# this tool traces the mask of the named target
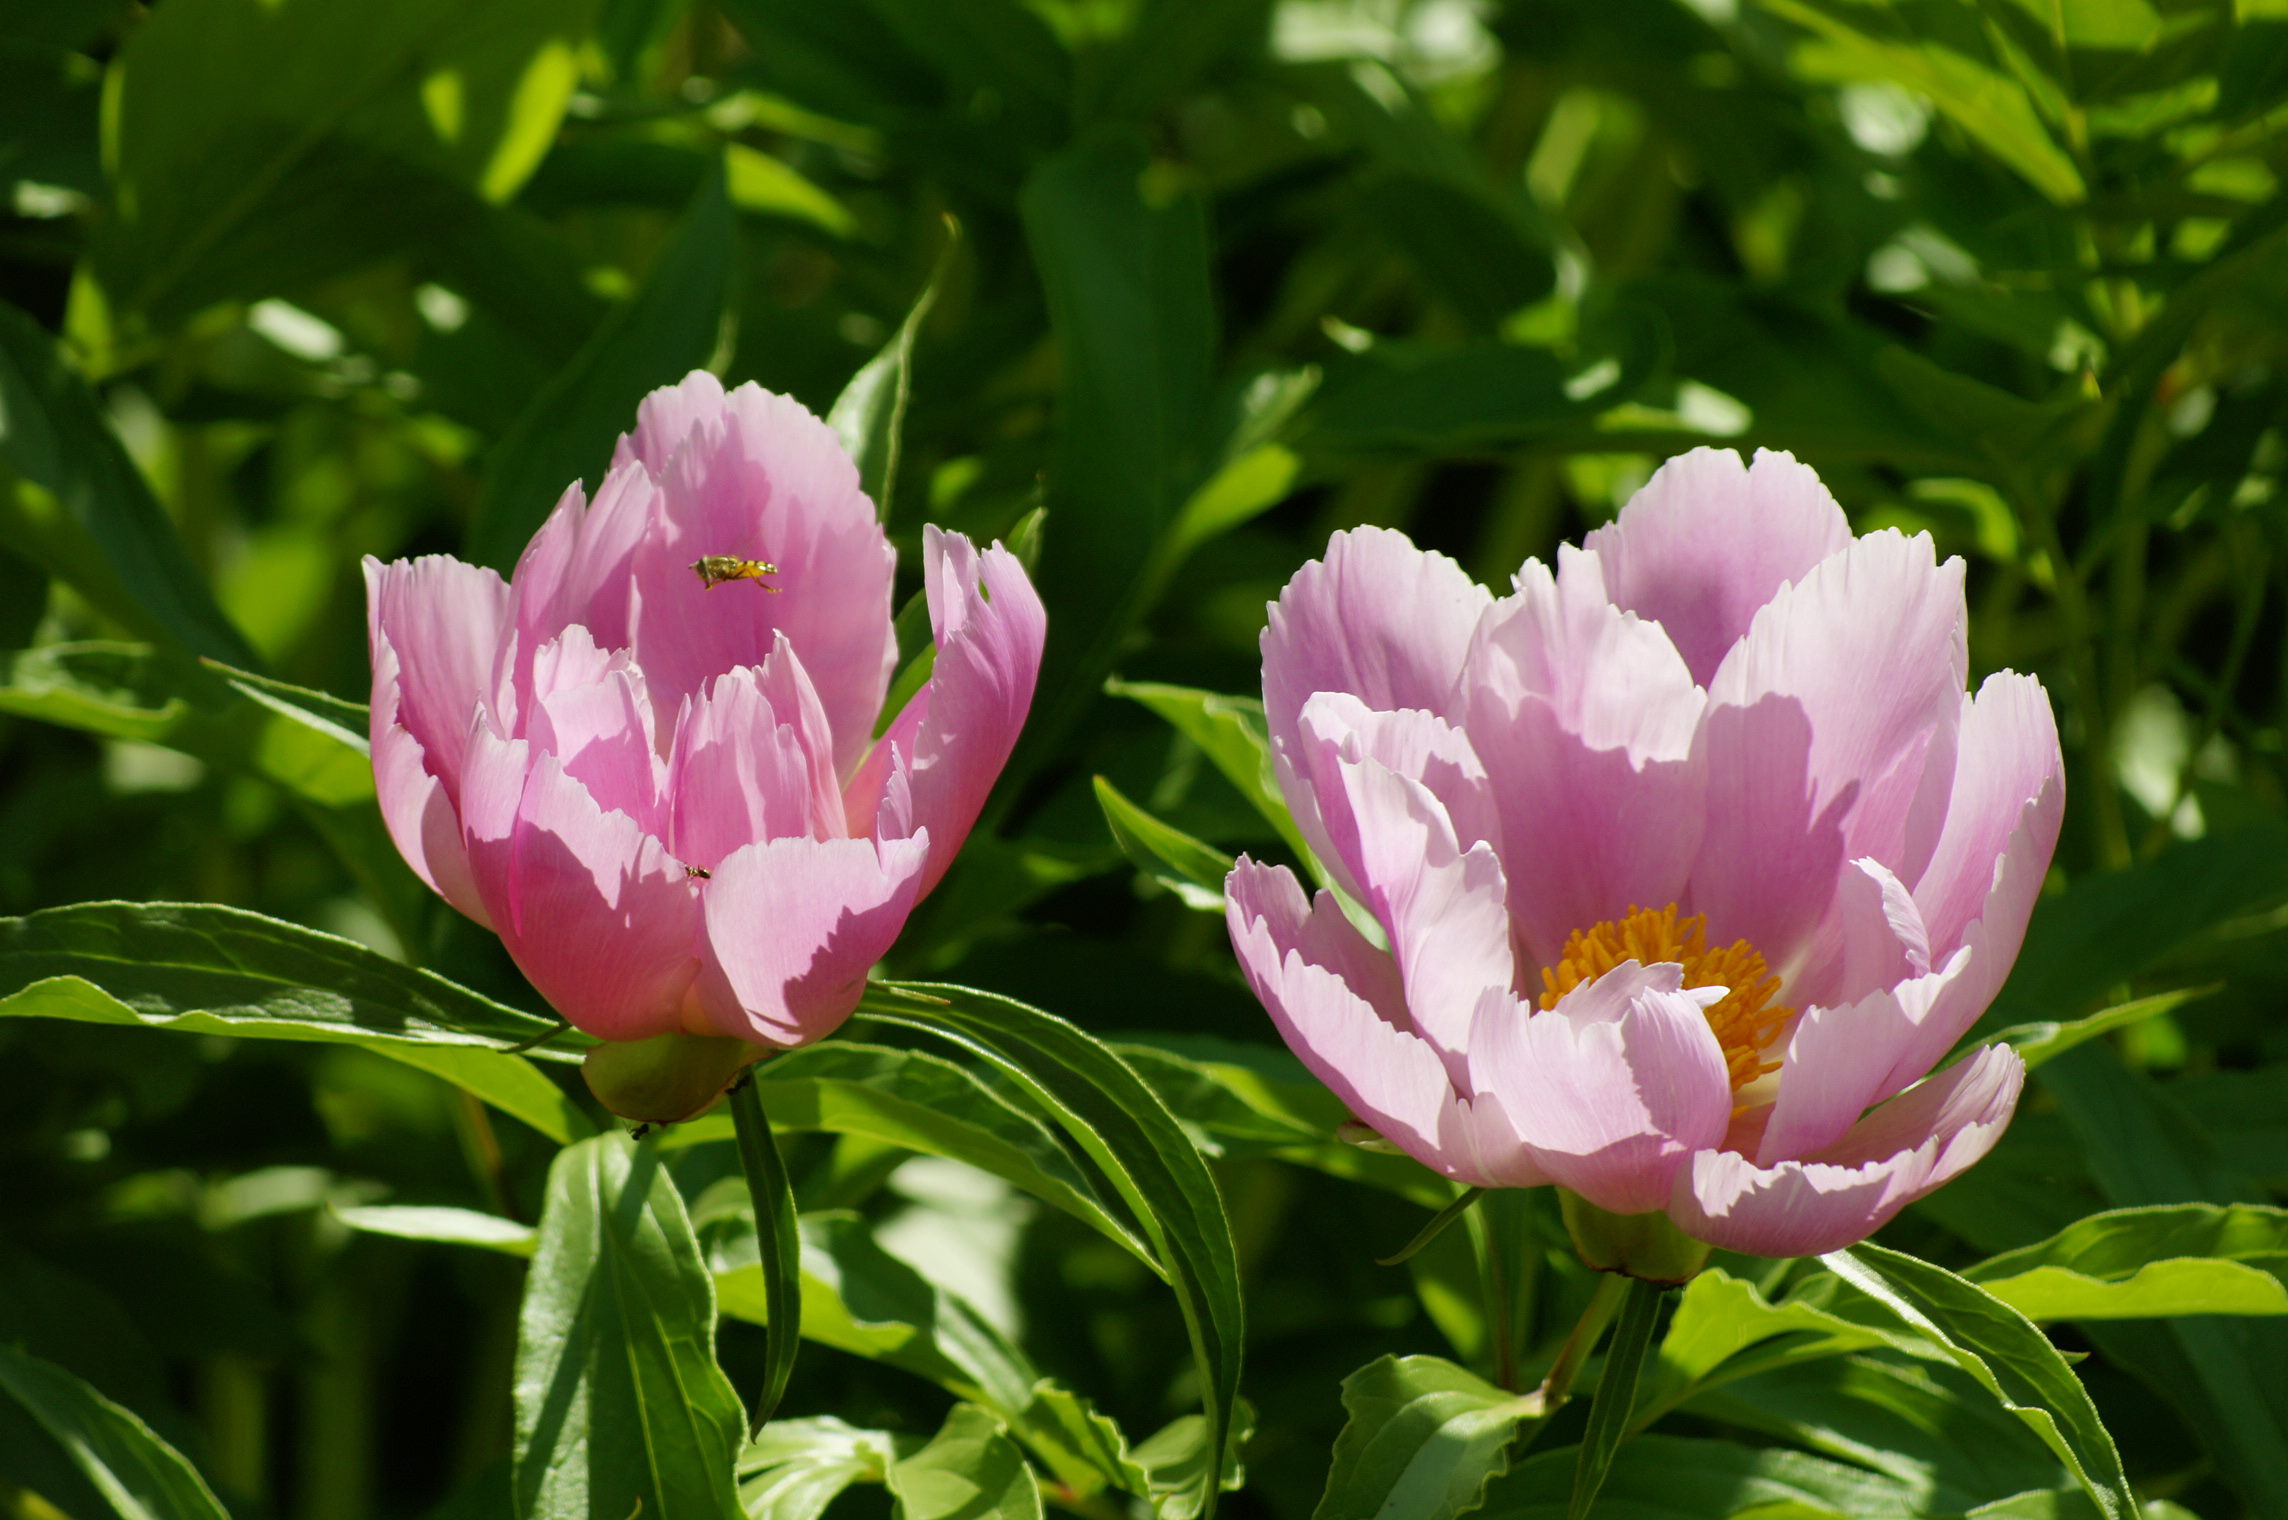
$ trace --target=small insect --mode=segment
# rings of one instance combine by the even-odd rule
[[[706,868],[693,865],[685,865],[684,869],[686,873],[687,879],[711,879],[711,872]]]
[[[691,567],[701,580],[705,590],[730,581],[750,580],[762,585],[763,590],[775,593],[782,589],[762,582],[762,577],[779,573],[775,564],[766,561],[742,559],[734,556],[710,555],[695,561]]]

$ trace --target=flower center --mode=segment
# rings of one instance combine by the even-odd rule
[[[1538,1002],[1545,1011],[1572,989],[1631,959],[1645,965],[1675,961],[1683,967],[1682,986],[1692,988],[1721,985],[1730,989],[1727,996],[1704,1011],[1724,1053],[1734,1091],[1782,1064],[1762,1059],[1764,1050],[1794,1011],[1773,1002],[1781,988],[1781,979],[1770,974],[1763,956],[1744,939],[1711,951],[1706,945],[1705,914],[1680,920],[1675,904],[1656,911],[1631,908],[1629,916],[1572,933],[1555,968],[1542,971],[1545,989]]]

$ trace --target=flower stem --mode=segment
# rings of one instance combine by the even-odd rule
[[[1591,1351],[1628,1294],[1633,1279],[1614,1273],[1602,1273],[1591,1301],[1561,1349],[1540,1390],[1544,1414],[1554,1412],[1568,1398],[1570,1389]]]
[[[1482,1198],[1487,1190],[1482,1187],[1470,1187],[1434,1216],[1410,1242],[1391,1256],[1377,1259],[1377,1265],[1392,1266],[1403,1263],[1427,1246],[1452,1223]]]
[[[764,1381],[750,1425],[750,1439],[767,1423],[784,1393],[793,1366],[800,1333],[800,1244],[790,1180],[749,1072],[730,1089],[729,1098],[740,1158],[754,1209],[759,1257],[764,1280],[767,1332]]]

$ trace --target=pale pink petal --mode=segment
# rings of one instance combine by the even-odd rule
[[[1711,714],[1777,697],[1798,701],[1810,728],[1807,768],[1814,817],[1838,806],[1845,858],[1873,857],[1907,882],[1918,881],[1936,845],[1951,785],[1967,664],[1967,616],[1960,559],[1937,564],[1930,537],[1887,530],[1863,537],[1778,593],[1756,613],[1746,636],[1727,655],[1710,684]],[[1713,817],[1732,805],[1712,774],[1708,806]]]
[[[681,1028],[681,1001],[699,969],[699,914],[694,883],[658,842],[622,813],[605,811],[550,755],[534,753],[529,740],[504,740],[481,728],[471,735],[468,801],[463,820],[470,865],[494,927],[524,975],[559,1014],[586,1032],[614,1040],[640,1039]]]
[[[1871,1235],[1907,1204],[1951,1179],[1986,1153],[2005,1129],[2022,1087],[2024,1067],[2014,1051],[1991,1046],[1870,1114],[1836,1145],[1812,1157],[1759,1168],[1737,1152],[1705,1150],[1678,1172],[1668,1212],[1684,1232],[1725,1249],[1769,1257],[1811,1256],[1842,1248]]]
[[[894,725],[887,741],[910,732],[911,751],[903,751],[910,790],[910,828],[926,830],[933,843],[921,890],[926,894],[941,879],[975,822],[1016,743],[1030,707],[1046,635],[1046,613],[1019,561],[998,543],[980,554],[966,537],[924,527],[924,575],[937,647],[930,677],[914,701],[912,726]]]
[[[1700,835],[1702,779],[1692,739],[1705,700],[1660,628],[1606,602],[1595,559],[1566,549],[1556,576],[1536,560],[1520,570],[1516,594],[1497,603],[1482,621],[1465,676],[1468,733],[1488,776],[1500,817],[1500,850],[1512,885],[1509,906],[1518,942],[1534,965],[1553,966],[1571,932],[1680,899]]]
[[[707,963],[696,990],[703,1015],[721,1033],[784,1049],[809,1043],[836,1029],[860,1001],[868,972],[894,942],[917,897],[928,849],[927,833],[905,840],[831,839],[791,836],[745,845],[718,864],[704,891]]]
[[[575,481],[522,554],[512,580],[513,623],[517,633],[518,655],[495,674],[500,686],[521,695],[529,691],[531,658],[575,624],[585,628],[598,648],[609,651],[632,648],[636,613],[633,573],[638,547],[652,531],[662,510],[661,493],[640,465],[614,468],[600,485],[592,506]]]
[[[672,768],[673,820],[665,837],[676,860],[709,871],[747,844],[785,837],[815,835],[810,762],[794,724],[781,724],[753,669],[741,668],[718,678],[709,691],[686,708],[677,734]]]
[[[1445,808],[1422,782],[1394,771],[1366,753],[1366,738],[1356,733],[1319,736],[1306,726],[1298,745],[1311,752],[1311,773],[1325,778],[1316,790],[1338,857],[1362,887],[1361,902],[1383,927],[1397,962],[1418,1032],[1442,1054],[1457,1088],[1463,1088],[1469,1022],[1483,992],[1515,990],[1504,874],[1490,844],[1462,849]],[[1313,718],[1333,722],[1335,710],[1314,706]]]
[[[1476,1114],[1455,1089],[1437,1052],[1413,1032],[1395,963],[1352,928],[1331,893],[1310,904],[1288,868],[1264,866],[1242,856],[1225,883],[1227,922],[1242,969],[1285,1041],[1303,1063],[1377,1133],[1443,1175],[1474,1185],[1535,1185],[1545,1179],[1529,1169],[1493,1107]]]
[[[1917,1043],[1919,1032],[1955,986],[1972,974],[1969,953],[1960,951],[1938,970],[1872,989],[1852,1004],[1805,1009],[1790,1029],[1771,1112],[1753,1155],[1762,1166],[1815,1153],[1847,1132],[1870,1106],[1907,1084],[1890,1080],[1902,1054]]]
[[[490,697],[492,664],[506,627],[508,590],[497,574],[442,555],[383,564],[369,556],[363,562],[369,601],[369,629],[376,675],[371,711],[374,736],[392,720],[420,745],[426,771],[441,782],[448,797],[458,800],[464,743],[473,712]]]
[[[901,838],[913,832],[910,763],[916,741],[930,704],[927,683],[911,697],[849,775],[841,799],[849,833],[854,837]]]
[[[1973,1025],[1999,992],[2016,959],[2034,904],[2040,894],[2060,827],[2064,803],[2063,774],[2045,779],[2038,795],[2021,806],[2018,823],[2005,844],[1979,918],[1963,931],[1957,953],[1969,956],[1968,970],[1948,987],[1899,1054],[1877,1097],[1899,1091],[1928,1071]]]
[[[2045,692],[2033,677],[2002,671],[1984,681],[1975,699],[1964,696],[1958,757],[1945,823],[1931,861],[1915,887],[1915,897],[1936,952],[1953,950],[1971,921],[1985,922],[1990,940],[1998,929],[1989,902],[1997,865],[2022,822],[2023,808],[2054,781],[2062,790],[2064,771],[2054,717]],[[2026,843],[2039,858],[2034,874],[2045,872],[2056,840],[2054,821],[2045,832],[2030,836]],[[2022,920],[2008,933],[2013,945],[2023,932]]]
[[[1858,794],[1850,789],[1818,811],[1808,770],[1813,739],[1803,708],[1793,697],[1769,696],[1748,707],[1712,706],[1703,720],[1694,755],[1704,769],[1705,818],[1683,903],[1687,912],[1706,914],[1708,942],[1723,945],[1745,938],[1783,979],[1782,998],[1800,1008],[1829,997],[1829,990],[1807,985],[1801,973],[1836,894],[1846,852],[1841,820]]]
[[[749,384],[725,397],[722,429],[699,428],[664,464],[656,482],[661,499],[657,520],[633,555],[634,643],[638,659],[664,704],[698,692],[713,677],[740,665],[760,665],[782,631],[800,655],[832,727],[837,772],[855,763],[868,743],[897,656],[890,604],[896,557],[834,432],[799,404]],[[764,561],[779,567],[766,581],[734,580],[708,587],[692,570],[693,563],[710,555]]]
[[[1417,709],[1458,720],[1457,687],[1476,623],[1493,598],[1448,557],[1419,550],[1401,533],[1372,526],[1334,533],[1323,558],[1306,564],[1287,582],[1260,638],[1266,718],[1277,777],[1299,827],[1315,851],[1321,842],[1316,806],[1292,758],[1301,708],[1317,692],[1347,692],[1374,710]]]
[[[809,832],[817,838],[837,838],[849,835],[834,758],[834,736],[822,702],[791,642],[781,633],[757,674],[758,690],[769,703],[778,723],[792,730],[806,762]]]
[[[1815,473],[1788,454],[1759,450],[1748,468],[1731,449],[1701,448],[1669,460],[1625,506],[1615,522],[1589,533],[1584,546],[1601,560],[1613,603],[1662,625],[1698,684],[1707,685],[1730,647],[1747,633],[1753,616],[1784,584],[1799,580],[1824,559],[1852,543],[1845,516]]]
[[[1443,807],[1458,845],[1464,849],[1483,841],[1500,850],[1499,818],[1484,768],[1464,731],[1419,708],[1378,713],[1349,693],[1322,692],[1308,699],[1300,715],[1298,757],[1315,793],[1322,795],[1342,785],[1333,767],[1370,758],[1395,773],[1420,782]],[[1357,828],[1345,809],[1322,802],[1323,823],[1333,855],[1328,864],[1339,863],[1346,874],[1356,871]]]
[[[1528,1016],[1526,1004],[1480,1004],[1467,1055],[1472,1086],[1497,1098],[1535,1162],[1552,1179],[1602,1208],[1625,1215],[1661,1208],[1668,1202],[1673,1175],[1695,1151],[1718,1144],[1731,1117],[1732,1094],[1723,1053],[1704,1015],[1704,1004],[1722,998],[1722,989],[1681,990],[1681,969],[1672,963],[1647,968],[1630,961],[1571,991],[1553,1009]]]

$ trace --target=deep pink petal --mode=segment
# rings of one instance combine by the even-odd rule
[[[1604,578],[1615,604],[1661,624],[1698,684],[1706,685],[1733,644],[1746,634],[1754,615],[1784,584],[1802,579],[1812,568],[1853,541],[1845,516],[1814,472],[1786,453],[1759,450],[1749,468],[1729,449],[1701,448],[1668,460],[1623,509],[1616,521],[1589,534],[1583,545],[1603,562]]]
[[[427,771],[442,783],[448,797],[458,800],[464,743],[473,712],[490,697],[493,661],[506,627],[508,590],[496,573],[441,555],[383,564],[368,556],[363,562],[369,597],[369,633],[376,664],[371,711],[375,734],[392,718],[420,745]]]
[[[637,461],[656,478],[697,429],[709,442],[727,426],[727,395],[719,379],[705,370],[694,370],[677,384],[656,389],[639,403],[637,426],[618,440],[613,457],[614,468]]]
[[[1468,1058],[1472,1087],[1497,1097],[1537,1165],[1553,1180],[1611,1212],[1640,1213],[1666,1206],[1674,1174],[1694,1152],[1720,1142],[1731,1116],[1732,1095],[1724,1057],[1702,1009],[1722,991],[1683,992],[1678,965],[1640,966],[1631,960],[1572,991],[1552,1009],[1528,1016],[1526,1004],[1482,1004],[1475,1018]]]
[[[781,723],[752,669],[742,668],[719,678],[706,694],[686,708],[677,736],[673,765],[673,818],[666,838],[674,856],[687,865],[710,870],[747,844],[793,836],[823,837],[814,826],[810,762],[795,726]]]
[[[1046,635],[1046,613],[1018,560],[998,543],[980,554],[966,537],[924,527],[924,574],[936,645],[931,677],[917,697],[907,762],[911,821],[900,828],[926,829],[933,843],[921,890],[926,894],[941,879],[977,818],[1016,743],[1030,707]],[[901,725],[884,737],[895,743]]]
[[[630,465],[608,472],[591,505],[576,480],[523,552],[512,578],[512,620],[517,635],[516,650],[495,673],[499,687],[522,698],[529,692],[531,664],[538,651],[576,625],[586,629],[596,647],[608,651],[632,649],[634,638],[634,566],[638,547],[653,530],[662,509],[661,492],[641,466]]]
[[[667,831],[667,775],[656,732],[654,715],[642,674],[622,661],[590,682],[557,686],[531,705],[526,734],[538,751],[552,755],[602,809],[625,813],[647,833],[663,837]]]
[[[1457,686],[1478,619],[1493,599],[1448,557],[1419,550],[1400,532],[1366,526],[1332,535],[1323,558],[1306,564],[1292,577],[1271,609],[1260,641],[1266,718],[1276,773],[1300,829],[1316,850],[1320,839],[1316,806],[1292,757],[1302,705],[1317,692],[1347,692],[1375,711],[1415,709],[1458,720]]]
[[[1500,815],[1500,850],[1512,884],[1509,905],[1518,943],[1536,966],[1553,966],[1571,932],[1680,899],[1700,835],[1702,779],[1692,739],[1705,700],[1661,629],[1606,602],[1595,559],[1567,548],[1555,575],[1536,560],[1520,570],[1516,594],[1496,604],[1481,623],[1465,676],[1468,732],[1487,772]]]
[[[2000,929],[1988,904],[1997,865],[2023,821],[2022,810],[2054,781],[2062,790],[2065,773],[2051,704],[2037,679],[2009,671],[1988,677],[1975,698],[1964,697],[1958,757],[1945,822],[1933,856],[1914,892],[1935,953],[1951,952],[1973,920],[1986,923],[1990,939]],[[2045,873],[2056,838],[2054,822],[2025,841],[2038,858],[2033,874]],[[2021,920],[2008,936],[2014,941],[2024,933]]]
[[[1750,706],[1772,695],[1799,701],[1810,726],[1808,766],[1815,815],[1840,802],[1845,858],[1873,857],[1908,882],[1918,881],[1936,845],[1951,786],[1967,665],[1967,616],[1960,559],[1937,564],[1930,537],[1887,530],[1863,537],[1782,591],[1756,613],[1746,637],[1727,655],[1710,685],[1711,710]],[[1722,812],[1729,799],[1711,786],[1710,813]]]
[[[861,998],[868,971],[893,944],[917,897],[928,846],[926,834],[906,840],[831,839],[791,836],[743,846],[717,865],[703,892],[708,963],[698,985],[699,1005],[709,1022],[724,1034],[786,1049],[820,1039],[841,1024]]]
[[[1669,1213],[1684,1232],[1726,1249],[1770,1257],[1811,1256],[1842,1248],[1870,1236],[1908,1203],[1945,1183],[1984,1155],[2005,1129],[2022,1087],[2024,1068],[2014,1050],[1990,1046],[1871,1113],[1837,1144],[1813,1157],[1759,1168],[1737,1152],[1703,1150],[1678,1174]]]
[[[1415,1027],[1440,1052],[1457,1087],[1462,1088],[1471,1017],[1482,995],[1491,990],[1507,995],[1514,991],[1515,977],[1503,873],[1491,846],[1482,842],[1463,850],[1445,807],[1423,782],[1394,771],[1366,752],[1370,734],[1318,734],[1306,726],[1298,743],[1309,751],[1322,811],[1346,873],[1361,884],[1361,902],[1383,928],[1398,964]],[[1310,714],[1331,725],[1341,714],[1332,707],[1318,706]]]
[[[782,631],[796,648],[832,725],[837,772],[855,763],[867,744],[897,657],[890,602],[896,557],[834,432],[799,404],[749,384],[724,397],[721,428],[699,427],[661,468],[659,518],[633,554],[634,642],[637,657],[664,705],[700,691],[714,677],[737,666],[761,664]],[[708,555],[764,561],[779,567],[766,583],[740,579],[708,587],[691,566]]]
[[[552,1007],[579,1028],[607,1039],[639,1039],[680,1028],[682,1002],[699,969],[699,917],[694,884],[663,847],[623,813],[604,811],[553,756],[534,752],[528,740],[504,740],[481,728],[471,737],[468,800],[463,820],[470,865],[492,922],[517,965]]]
[[[1473,1185],[1534,1185],[1546,1179],[1531,1170],[1494,1109],[1478,1114],[1455,1089],[1437,1052],[1413,1032],[1395,963],[1352,928],[1331,893],[1310,904],[1288,868],[1263,866],[1243,856],[1226,881],[1226,919],[1242,969],[1289,1047],[1364,1123],[1433,1170]]]
[[[378,805],[394,842],[415,873],[457,909],[485,927],[493,927],[471,873],[458,816],[440,781],[426,771],[420,743],[393,721],[377,722],[371,743]],[[376,655],[377,671],[384,657]]]

